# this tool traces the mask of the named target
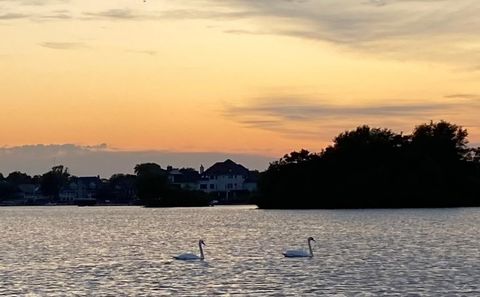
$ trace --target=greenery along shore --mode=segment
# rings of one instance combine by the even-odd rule
[[[316,154],[303,150],[286,155],[278,161],[271,163],[268,169],[260,174],[246,169],[230,160],[220,163],[228,169],[226,174],[232,177],[233,171],[227,168],[240,168],[244,175],[259,177],[257,192],[235,193],[226,193],[222,201],[221,191],[209,192],[195,184],[184,188],[172,182],[168,176],[169,169],[165,170],[155,163],[138,164],[135,168],[135,174],[115,174],[109,179],[102,180],[98,177],[72,177],[64,166],[56,166],[45,174],[31,177],[22,172],[12,172],[5,179],[0,173],[0,205],[37,205],[71,203],[128,204],[138,204],[150,207],[205,206],[216,200],[221,203],[249,203],[253,199],[260,208],[380,208],[480,206],[480,148],[467,147],[467,131],[461,127],[444,121],[418,125],[410,135],[398,134],[388,129],[372,128],[365,126],[342,133],[335,138],[332,145]],[[83,193],[79,198],[90,197],[93,201],[65,201],[60,194],[68,197],[71,186],[76,185],[77,197],[82,184],[97,184],[94,194]],[[14,204],[20,189],[27,191],[26,186],[40,190],[40,198]],[[198,181],[202,177],[194,168],[185,168],[177,170],[184,176],[189,176]]]
[[[267,170],[261,174],[257,204],[261,208],[388,208],[480,206],[480,148],[468,148],[467,131],[461,127],[444,121],[436,123],[423,124],[416,127],[411,135],[397,134],[388,129],[381,129],[362,126],[355,130],[342,133],[335,138],[333,144],[319,153],[311,153],[304,150],[286,155],[278,161],[271,164]]]

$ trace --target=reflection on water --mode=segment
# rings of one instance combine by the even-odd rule
[[[158,295],[189,296],[225,294],[257,296],[276,295],[306,296],[313,295],[362,296],[422,294],[432,296],[447,295],[480,295],[479,274],[480,268],[478,228],[480,224],[480,209],[386,210],[359,210],[265,211],[247,207],[222,207],[191,209],[145,209],[137,207],[84,208],[68,207],[34,207],[28,208],[0,208],[0,295],[59,296],[72,295],[147,296]],[[309,236],[315,237],[315,258],[285,259],[280,252],[288,248],[307,248],[305,239]],[[186,262],[173,260],[171,256],[186,252],[198,253],[198,241],[201,237],[206,242],[204,262]]]

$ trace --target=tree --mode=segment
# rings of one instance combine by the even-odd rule
[[[302,149],[298,152],[295,151],[285,155],[280,159],[280,163],[283,164],[298,164],[304,162],[313,160],[318,157],[318,155],[310,153],[308,150]]]
[[[104,188],[109,193],[103,193],[103,196],[115,201],[123,203],[129,203],[133,202],[135,196],[136,188],[136,176],[129,174],[113,174],[108,181],[108,186]]]
[[[16,171],[12,172],[7,176],[6,181],[13,185],[17,186],[23,184],[28,184],[32,182],[32,178],[28,175],[26,173],[18,172],[20,171]]]
[[[158,164],[152,163],[143,163],[135,166],[134,170],[137,177],[136,182],[137,195],[142,202],[143,203],[148,206],[154,206],[159,204],[163,195],[166,193],[168,185],[168,179],[166,174],[164,170]]]
[[[467,146],[468,142],[467,138],[468,134],[467,130],[459,126],[443,121],[436,123],[432,121],[428,124],[423,124],[416,127],[412,135],[411,141],[414,149],[417,154],[429,156],[437,161],[445,161],[449,162],[462,160],[467,156],[468,152]]]
[[[480,205],[480,150],[467,148],[467,131],[459,126],[443,121],[417,126],[411,135],[397,134],[388,129],[372,128],[365,125],[350,131],[346,131],[335,137],[333,144],[318,154],[305,151],[293,152],[270,164],[269,169],[261,174],[259,182],[259,195],[257,203],[260,208],[343,208],[414,207],[440,207]]]
[[[0,181],[0,200],[2,200],[14,197],[17,191],[15,186],[5,181]]]
[[[67,168],[62,165],[58,165],[60,166],[55,166],[48,172],[42,175],[40,179],[40,185],[42,193],[47,196],[54,199],[54,200],[58,200],[60,191],[63,186],[68,182],[70,175]]]

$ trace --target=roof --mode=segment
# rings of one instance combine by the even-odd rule
[[[233,160],[227,159],[226,161],[222,162],[218,162],[209,168],[204,172],[204,175],[209,176],[230,175],[241,175],[246,176],[249,174],[249,170],[243,166],[232,161]]]

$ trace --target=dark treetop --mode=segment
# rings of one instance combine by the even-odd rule
[[[437,123],[422,124],[416,127],[411,135],[397,134],[388,129],[372,128],[363,125],[352,131],[346,131],[335,138],[332,145],[318,153],[311,153],[304,150],[286,155],[278,161],[271,163],[267,171],[261,174],[257,204],[262,208],[380,208],[480,206],[480,148],[467,148],[467,131],[456,125],[441,121]]]

